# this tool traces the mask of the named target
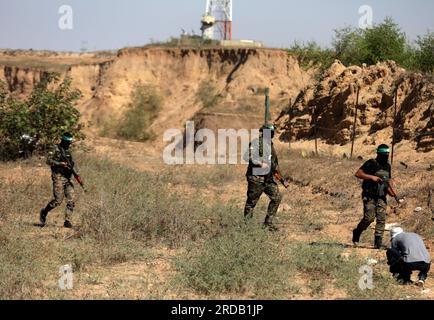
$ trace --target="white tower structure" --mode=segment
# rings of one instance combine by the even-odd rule
[[[215,40],[232,40],[233,2],[232,0],[207,0],[205,14],[202,18],[202,25],[201,29],[203,33],[203,37],[208,39]]]

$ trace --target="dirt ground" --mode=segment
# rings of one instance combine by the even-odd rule
[[[315,157],[311,154],[312,142],[300,142],[291,144],[291,154],[288,153],[287,145],[279,144],[278,149],[281,160],[282,171],[296,181],[307,182],[305,186],[292,183],[287,191],[282,188],[283,200],[278,216],[279,236],[289,243],[298,242],[309,244],[330,244],[344,247],[343,256],[349,258],[354,254],[363,259],[375,259],[378,263],[374,267],[374,272],[380,266],[384,271],[386,263],[385,252],[370,249],[373,233],[372,227],[362,237],[363,247],[357,248],[351,247],[351,232],[362,216],[360,185],[353,175],[363,161],[343,159],[341,155],[348,150],[320,145],[322,155]],[[205,298],[193,290],[185,289],[181,292],[173,290],[170,280],[176,272],[171,262],[174,258],[185,254],[185,249],[173,249],[162,246],[143,248],[147,252],[142,259],[124,262],[108,266],[100,265],[78,273],[75,279],[77,288],[68,292],[57,293],[57,297],[69,299],[195,299]],[[235,200],[242,207],[246,199],[245,166],[239,165],[230,167],[230,177],[222,173],[215,175],[209,186],[196,186],[191,183],[195,175],[207,175],[213,168],[197,165],[170,171],[176,181],[176,175],[190,177],[173,184],[168,183],[168,187],[174,190],[182,190],[187,202],[198,191],[211,202]],[[86,147],[93,156],[109,159],[127,167],[140,171],[156,172],[168,169],[158,153],[151,151],[143,144],[94,137],[87,140]],[[410,192],[423,183],[432,185],[432,171],[427,171],[433,154],[400,154],[407,159],[417,159],[406,169],[401,165],[394,166],[395,177],[398,188],[408,193],[407,203],[394,214],[391,208],[387,223],[399,223],[405,226],[407,220],[415,219],[413,209],[418,206],[424,207],[422,214],[428,214],[423,194]],[[39,206],[32,212],[13,217],[17,236],[30,240],[43,238],[47,247],[76,240],[76,233],[62,228],[62,213],[57,209],[51,218],[52,222],[48,227],[41,229],[35,227]],[[42,181],[49,183],[49,169],[40,158],[28,162],[0,163],[0,181],[5,184]],[[329,282],[320,296],[315,296],[307,289],[309,280],[305,274],[297,274],[296,283],[302,288],[298,294],[288,294],[287,299],[350,299],[347,293]],[[429,278],[424,291],[416,287],[407,289],[407,294],[401,299],[434,299],[434,282]],[[56,290],[58,275],[54,273],[41,283],[40,291],[34,298],[47,298],[47,291]],[[434,255],[434,241],[432,237],[424,239],[432,256]],[[261,211],[268,204],[263,197],[256,212],[258,218],[262,219]],[[77,208],[80,208],[80,197],[87,196],[78,190]],[[218,299],[235,298],[231,296],[218,295]],[[0,228],[5,227],[4,222],[0,222]],[[86,214],[78,209],[78,215]]]

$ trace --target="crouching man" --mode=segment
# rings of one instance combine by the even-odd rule
[[[388,265],[390,265],[390,271],[397,279],[399,281],[404,284],[412,284],[411,277],[413,271],[419,271],[418,280],[417,285],[423,288],[429,272],[431,264],[431,260],[430,255],[421,237],[415,233],[404,232],[402,228],[398,227],[391,230],[391,248],[387,250]]]

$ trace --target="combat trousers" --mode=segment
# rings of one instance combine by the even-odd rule
[[[247,179],[248,183],[247,202],[246,202],[244,215],[246,219],[251,219],[253,216],[253,212],[262,194],[265,193],[270,199],[267,215],[265,220],[265,224],[270,225],[272,224],[274,219],[277,214],[278,208],[282,200],[282,196],[281,195],[277,184],[274,179],[266,180],[265,177],[259,176],[248,176]]]
[[[65,221],[71,221],[72,216],[75,205],[74,200],[74,187],[72,181],[66,177],[61,174],[57,173],[52,173],[53,189],[53,199],[49,203],[45,209],[46,214],[57,207],[61,205],[66,196],[67,201],[65,213]]]
[[[364,210],[364,216],[358,225],[357,229],[360,234],[364,231],[376,220],[375,236],[382,238],[385,230],[386,220],[387,204],[385,199],[379,198],[375,198],[365,197],[363,198]]]

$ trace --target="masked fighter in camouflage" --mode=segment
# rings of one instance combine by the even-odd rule
[[[253,211],[257,204],[263,192],[270,198],[270,202],[267,215],[264,223],[264,227],[271,231],[278,231],[277,227],[272,223],[282,199],[276,180],[275,173],[279,171],[278,158],[272,141],[275,131],[274,125],[266,125],[260,129],[261,134],[259,138],[251,143],[249,153],[249,164],[247,174],[248,187],[247,200],[244,214],[247,221],[253,217]],[[268,134],[268,142],[267,139],[266,131]],[[268,147],[263,148],[268,145]]]
[[[54,197],[45,208],[40,211],[40,226],[43,227],[46,225],[46,219],[49,212],[59,206],[60,206],[65,196],[67,200],[64,227],[67,228],[72,228],[71,219],[74,207],[74,186],[71,179],[73,175],[72,172],[71,167],[77,170],[74,166],[74,162],[70,150],[70,146],[73,141],[73,137],[71,133],[66,133],[62,136],[60,144],[56,145],[49,151],[46,163],[51,167],[53,186],[53,195]]]
[[[353,243],[357,245],[359,243],[362,232],[366,230],[376,219],[375,238],[374,244],[376,249],[385,249],[383,242],[383,235],[385,230],[387,202],[387,195],[394,196],[397,201],[401,201],[391,186],[390,181],[392,179],[391,168],[389,161],[390,150],[388,146],[383,144],[378,147],[377,152],[377,158],[368,161],[356,172],[356,177],[363,180],[362,188],[364,193],[362,193],[364,208],[364,216],[358,226],[353,231]]]

